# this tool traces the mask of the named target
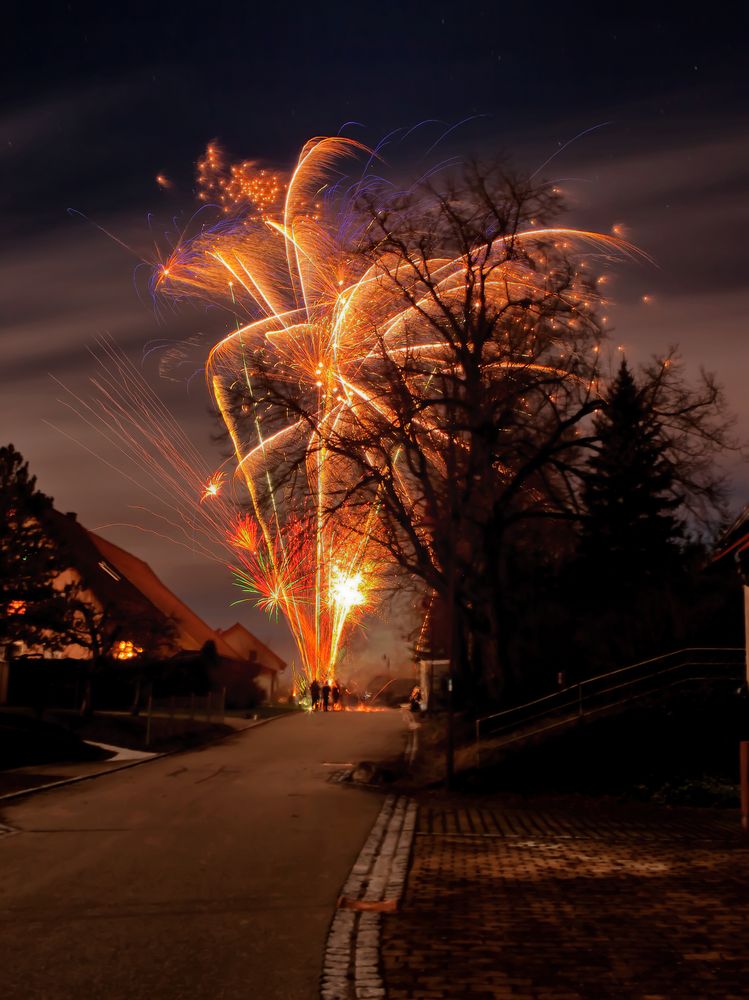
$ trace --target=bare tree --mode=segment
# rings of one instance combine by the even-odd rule
[[[672,345],[665,354],[653,358],[638,374],[641,397],[656,426],[672,471],[675,497],[679,500],[684,519],[694,530],[714,533],[718,523],[726,518],[727,478],[718,463],[722,454],[742,452],[742,445],[735,432],[735,417],[729,412],[723,389],[714,374],[701,368],[697,379],[690,381],[686,376],[683,360],[676,347]]]
[[[462,640],[462,676],[468,691],[488,690],[495,696],[507,681],[501,655],[504,567],[510,548],[552,539],[549,524],[573,519],[578,509],[577,467],[591,427],[588,418],[601,404],[598,392],[598,355],[603,329],[595,311],[599,300],[583,249],[609,256],[612,244],[547,225],[560,206],[556,193],[548,187],[475,166],[440,187],[426,184],[389,203],[387,210],[367,201],[358,206],[362,221],[356,253],[360,256],[362,280],[373,286],[357,324],[368,333],[341,363],[339,398],[348,395],[345,416],[320,422],[318,400],[300,391],[270,351],[259,350],[246,357],[256,413],[260,408],[270,429],[276,413],[284,422],[297,421],[326,453],[329,479],[325,512],[351,533],[366,523],[369,543],[379,548],[383,564],[393,565],[434,593],[455,612],[454,634]],[[284,482],[295,485],[310,480],[295,475],[299,467],[287,451]],[[233,408],[248,407],[238,382]],[[299,460],[310,466],[310,447]]]
[[[93,711],[93,675],[109,668],[118,660],[136,667],[155,657],[162,657],[170,649],[177,634],[177,624],[173,618],[145,612],[142,608],[121,603],[99,606],[80,584],[68,595],[66,640],[69,644],[81,647],[89,656],[82,662],[85,670],[80,715],[90,715]],[[135,684],[133,707],[136,711],[140,700],[141,674],[135,670],[130,670]]]

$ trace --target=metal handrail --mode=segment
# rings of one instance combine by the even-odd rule
[[[529,732],[508,733],[507,737],[500,742],[499,747],[503,748],[525,739],[569,725],[573,721],[578,721],[578,716],[568,717],[559,718]],[[623,699],[588,708],[584,717],[591,718],[606,710],[628,704],[635,700],[634,698],[623,698]],[[698,676],[690,678],[675,678],[670,684],[663,686],[662,691],[666,687],[673,687],[688,681],[716,679],[706,676],[702,677]],[[686,665],[700,666],[704,664],[695,663]],[[501,732],[492,735],[501,737]],[[477,755],[481,745],[477,744]]]
[[[733,661],[691,659],[696,655],[724,655],[733,657],[740,653],[743,662],[745,651],[743,647],[687,647],[598,675],[526,703],[476,719],[476,743],[480,742],[482,729],[489,723],[506,718],[508,723],[491,726],[493,734],[522,725],[569,708],[575,707],[579,718],[584,715],[586,701],[627,688],[633,689],[637,683],[652,680],[691,666],[711,667],[740,665]],[[596,686],[625,674],[630,674],[639,670],[640,674],[622,682],[596,689]],[[642,672],[644,668],[671,660],[682,656],[678,663],[660,670]],[[509,720],[512,715],[523,716],[514,723]],[[626,703],[627,699],[614,704]],[[683,659],[687,655],[690,659]]]

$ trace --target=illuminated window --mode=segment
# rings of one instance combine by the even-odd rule
[[[142,653],[143,649],[139,647],[129,640],[121,640],[115,644],[113,655],[115,659],[124,660],[133,658]]]

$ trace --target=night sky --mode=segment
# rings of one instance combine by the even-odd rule
[[[471,119],[450,135],[449,150],[503,156],[532,171],[558,153],[542,172],[565,189],[570,224],[608,232],[615,223],[655,261],[618,266],[610,285],[615,343],[635,362],[678,342],[690,367],[715,370],[724,384],[743,437],[749,440],[747,236],[749,229],[749,134],[747,127],[746,23],[715,4],[689,16],[684,5],[649,5],[643,15],[633,6],[388,3],[265,4],[243,3],[89,5],[76,3],[11,4],[6,10],[2,41],[0,309],[1,439],[15,443],[61,511],[76,510],[82,522],[149,561],[162,578],[214,627],[241,619],[285,655],[291,651],[283,630],[254,610],[229,607],[235,596],[228,573],[129,525],[145,519],[131,509],[145,502],[137,487],[105,466],[106,447],[63,403],[53,376],[84,396],[92,363],[87,349],[106,332],[142,367],[201,450],[210,453],[212,425],[202,384],[158,381],[155,343],[202,333],[206,342],[222,333],[222,319],[196,308],[158,315],[147,295],[137,255],[146,257],[195,211],[193,168],[208,141],[216,137],[232,156],[288,166],[307,137],[335,133],[347,122],[346,133],[371,144],[394,128],[427,122],[419,132],[424,153],[449,125]],[[737,507],[749,498],[749,473],[738,459],[729,466]],[[376,624],[363,660],[375,667],[387,646]],[[132,256],[94,225],[105,228],[136,251]],[[173,183],[167,191],[154,181],[160,172]]]

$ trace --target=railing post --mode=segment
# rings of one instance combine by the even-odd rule
[[[476,765],[478,767],[480,767],[480,719],[475,720],[475,725]]]
[[[744,832],[749,832],[749,741],[742,741],[740,744],[740,780],[741,802],[741,826]]]

